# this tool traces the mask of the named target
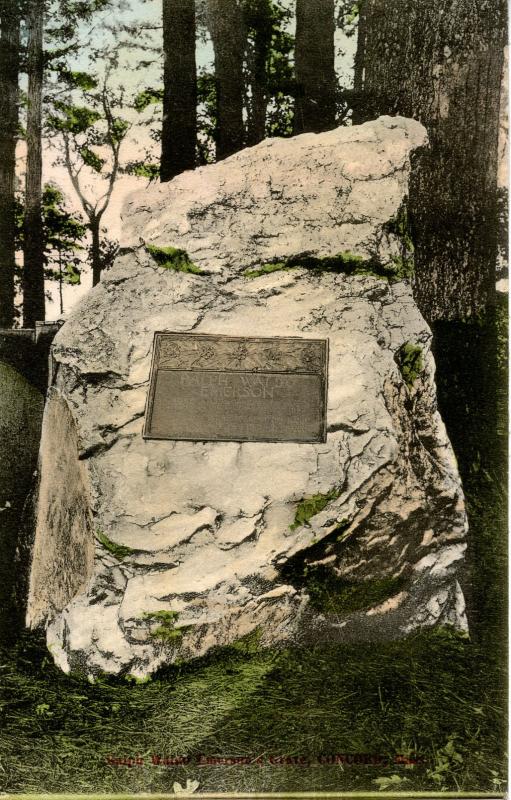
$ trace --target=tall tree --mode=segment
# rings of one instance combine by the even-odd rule
[[[325,131],[336,126],[336,103],[337,83],[335,69],[335,56],[334,37],[335,31],[334,0],[296,0],[295,72],[296,86],[294,121],[294,134],[311,131],[316,132]]]
[[[196,26],[195,21],[195,0],[163,0],[162,12],[163,28],[164,76],[162,144],[160,175],[162,181],[167,181],[184,170],[194,169],[196,158],[197,121],[197,79],[195,49]]]
[[[243,11],[246,29],[248,30],[248,46],[247,51],[248,71],[248,80],[250,87],[250,96],[248,104],[247,144],[252,145],[264,139],[266,128],[266,116],[269,97],[269,84],[268,65],[271,49],[275,17],[272,0],[245,0]]]
[[[43,33],[45,5],[44,0],[27,0],[26,23],[28,36],[27,55],[28,88],[27,101],[27,154],[25,196],[24,265],[23,274],[23,323],[25,327],[33,327],[36,321],[45,319],[44,273],[44,246],[41,202],[42,188],[42,114],[44,63],[43,58]]]
[[[245,35],[242,8],[240,0],[207,0],[208,25],[213,43],[214,53],[216,96],[216,159],[221,160],[243,148],[244,143],[243,102],[244,89],[243,78],[243,62],[245,43]]]
[[[0,5],[0,327],[12,327],[15,318],[14,297],[16,219],[15,188],[16,179],[15,170],[16,161],[15,154],[18,135],[18,84],[20,23],[18,6],[10,0],[1,0]]]
[[[63,101],[55,103],[55,112],[47,121],[56,133],[61,134],[64,154],[62,160],[87,219],[91,237],[91,255],[93,286],[99,282],[104,264],[103,254],[106,250],[102,242],[102,220],[111,200],[115,185],[121,170],[120,157],[121,147],[129,129],[129,123],[116,113],[117,108],[123,107],[122,91],[119,96],[109,87],[109,72],[107,71],[102,86],[94,93],[95,83],[90,77],[84,95],[89,103],[86,107]],[[98,187],[98,191],[93,197],[86,184],[87,179],[83,169]],[[100,195],[101,185],[105,189]]]
[[[499,108],[507,18],[505,0],[441,0],[365,0],[361,7],[355,75],[355,99],[354,121],[359,122],[383,114],[398,114],[419,119],[428,129],[430,147],[416,163],[410,185],[409,212],[415,240],[416,299],[428,320],[465,318],[475,315],[494,299],[498,235],[498,202],[497,187]]]

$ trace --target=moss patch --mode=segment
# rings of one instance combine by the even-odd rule
[[[151,637],[163,641],[170,641],[178,639],[184,634],[182,633],[190,627],[188,626],[176,627],[176,623],[179,617],[179,612],[168,610],[162,610],[154,612],[145,612],[142,617],[149,621],[157,621],[161,624],[149,634]]]
[[[259,268],[254,270],[248,270],[243,273],[243,276],[249,278],[255,278],[278,271],[287,271],[291,268],[285,264],[282,260],[277,262],[270,262],[263,265]]]
[[[340,495],[340,491],[336,489],[332,489],[331,491],[325,494],[317,494],[308,498],[304,498],[298,505],[296,510],[294,522],[290,525],[290,529],[294,530],[303,525],[307,526],[310,519],[323,510],[326,506]]]
[[[408,388],[412,389],[415,382],[422,372],[424,368],[423,353],[421,346],[407,342],[400,347],[395,356],[395,360],[398,365],[403,378]]]
[[[306,568],[303,585],[311,599],[311,605],[317,610],[327,614],[346,614],[376,606],[405,589],[406,580],[402,578],[394,578],[390,577],[361,582],[346,581],[336,576],[332,570],[323,565]]]
[[[126,557],[135,552],[134,550],[126,546],[117,543],[113,541],[103,532],[98,530],[96,533],[96,538],[104,548],[121,562]]]
[[[156,247],[152,245],[147,245],[146,250],[153,258],[158,265],[165,269],[200,275],[206,274],[193,263],[185,250],[172,247]]]
[[[366,259],[349,251],[344,251],[331,256],[319,257],[310,255],[294,256],[284,260],[265,263],[260,268],[248,270],[243,273],[244,277],[255,278],[277,271],[288,271],[292,269],[303,268],[323,272],[333,272],[345,274],[370,275],[377,277],[388,277],[387,272],[373,259]]]
[[[387,235],[391,235],[397,238],[400,244],[400,255],[392,258],[392,266],[391,271],[396,278],[400,279],[411,278],[414,273],[414,247],[407,205],[407,198],[405,198],[395,215],[383,225],[383,230]]]

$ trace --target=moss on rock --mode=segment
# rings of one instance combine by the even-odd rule
[[[168,610],[162,610],[154,612],[145,612],[142,617],[149,621],[156,621],[160,623],[158,627],[150,632],[151,638],[158,639],[166,642],[178,639],[182,637],[183,633],[189,626],[176,627],[176,623],[179,617],[179,612]]]
[[[410,390],[415,382],[422,372],[424,367],[422,346],[407,342],[400,347],[395,356],[396,363],[397,363],[404,381]]]
[[[182,249],[171,247],[158,247],[151,245],[147,245],[146,250],[153,258],[158,265],[165,269],[200,275],[206,274],[196,266],[191,260],[187,252]]]
[[[400,280],[409,276],[408,266],[403,261],[402,257],[396,257],[388,264],[383,264],[376,258],[368,258],[349,251],[344,251],[333,255],[320,257],[309,255],[301,255],[263,264],[257,269],[250,269],[244,272],[243,276],[247,278],[255,278],[278,271],[288,271],[292,269],[302,268],[322,272],[331,272],[349,275],[368,275],[382,279],[393,280]]]
[[[307,498],[302,499],[299,503],[296,510],[294,522],[290,525],[290,529],[294,530],[303,525],[307,526],[310,519],[324,509],[326,506],[340,495],[340,491],[334,488],[325,494],[317,494]]]
[[[112,540],[103,532],[98,530],[96,533],[96,538],[105,549],[112,555],[120,561],[136,551],[126,546],[118,544]]]

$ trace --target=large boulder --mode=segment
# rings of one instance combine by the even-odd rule
[[[466,628],[463,596],[456,577],[465,549],[466,515],[455,459],[437,408],[430,330],[417,310],[403,266],[409,251],[402,208],[413,150],[425,143],[424,127],[412,120],[384,117],[361,126],[261,143],[220,163],[191,172],[130,199],[125,210],[124,249],[114,265],[74,311],[57,336],[53,345],[54,377],[45,412],[40,458],[40,489],[28,616],[30,625],[45,624],[51,653],[61,669],[146,675],[165,663],[194,657],[256,631],[263,646],[287,641],[377,639],[402,636],[419,627],[445,624]],[[149,440],[142,437],[155,330],[242,336],[294,336],[329,340],[327,435],[325,442],[238,442]]]

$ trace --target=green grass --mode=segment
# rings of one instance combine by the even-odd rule
[[[440,765],[442,752],[451,740],[462,759],[451,764],[440,788],[484,790],[492,789],[492,769],[503,777],[505,713],[502,698],[494,681],[489,678],[485,653],[470,641],[443,629],[382,645],[330,646],[293,650],[247,652],[230,647],[199,661],[164,670],[144,686],[111,677],[93,685],[60,673],[45,655],[43,643],[25,635],[15,650],[1,659],[4,694],[2,706],[1,783],[3,791],[170,791],[173,780],[199,779],[201,790],[334,790],[377,789],[375,779],[396,774],[407,779],[406,789],[438,788],[437,782],[427,775]],[[319,764],[322,756],[365,753],[381,756],[388,764],[339,766]],[[262,765],[234,767],[197,765],[201,755],[262,757]],[[166,768],[151,765],[151,756],[190,755],[189,765]],[[143,757],[144,766],[125,768],[108,765],[108,757]],[[270,756],[305,757],[312,768],[270,763]],[[395,761],[399,755],[421,762],[411,769]]]
[[[166,269],[199,275],[206,274],[190,260],[188,254],[185,250],[172,247],[158,247],[151,245],[147,245],[146,250],[160,267]]]
[[[502,792],[506,775],[506,658],[505,428],[506,310],[499,307],[487,322],[435,329],[435,338],[444,355],[438,359],[439,402],[456,450],[464,483],[471,526],[469,561],[472,571],[462,582],[469,606],[471,639],[444,628],[414,634],[402,641],[353,645],[325,644],[297,649],[261,650],[258,634],[193,662],[167,667],[143,685],[120,677],[106,677],[92,685],[73,675],[65,676],[54,665],[39,634],[24,634],[13,648],[0,651],[1,692],[0,697],[0,790],[6,792],[172,792],[173,781],[199,780],[199,791],[402,791],[404,796],[412,791]],[[247,757],[261,762],[242,766],[200,765],[201,755]],[[373,754],[381,759],[377,765],[320,763],[339,754]],[[187,765],[165,767],[151,764],[151,756],[189,756]],[[130,767],[108,764],[108,757],[142,757],[143,765]],[[292,765],[296,758],[305,759],[309,766]],[[397,585],[375,587],[393,593]],[[284,757],[284,763],[271,763],[272,756]],[[174,626],[176,617],[160,619]]]

